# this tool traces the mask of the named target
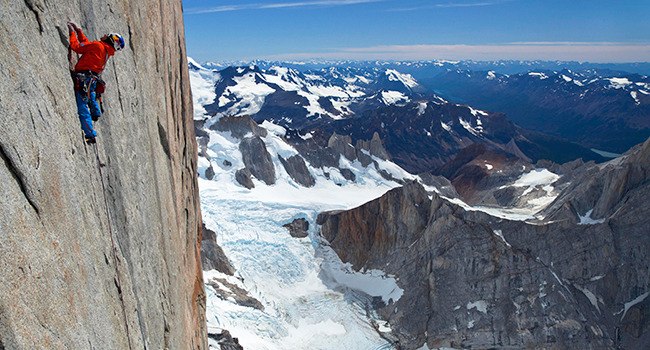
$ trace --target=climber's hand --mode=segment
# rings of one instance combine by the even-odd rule
[[[74,31],[77,33],[81,32],[81,30],[75,23],[71,22],[69,22],[69,25],[71,25]]]
[[[69,33],[75,32],[75,27],[77,26],[73,23],[68,21],[67,26],[69,30]]]

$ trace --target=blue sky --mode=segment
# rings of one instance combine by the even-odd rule
[[[247,60],[252,59],[306,59],[310,58],[411,60],[432,59],[474,59],[478,60],[513,59],[571,60],[597,62],[650,62],[650,1],[550,0],[281,0],[183,0],[185,28],[188,55],[199,61]]]

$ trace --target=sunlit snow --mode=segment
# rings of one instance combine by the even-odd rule
[[[579,222],[578,225],[587,225],[600,224],[605,222],[605,219],[592,219],[591,216],[593,209],[587,211],[584,216],[578,214],[579,218]]]
[[[382,100],[383,100],[385,104],[390,105],[396,104],[402,102],[400,103],[408,102],[408,97],[402,93],[397,91],[383,91],[381,92]]]
[[[359,162],[341,158],[341,164],[357,175],[357,183],[349,182],[334,169],[329,169],[329,180],[325,177],[323,169],[308,168],[317,181],[315,187],[303,188],[291,179],[279,162],[279,155],[285,158],[298,153],[278,136],[285,130],[270,122],[262,125],[271,130],[264,139],[275,165],[278,181],[271,187],[254,179],[255,189],[249,190],[234,182],[234,170],[243,167],[243,160],[238,148],[238,141],[227,132],[210,131],[208,150],[211,161],[201,157],[199,161],[199,173],[203,174],[211,164],[216,174],[212,182],[199,177],[202,212],[206,226],[217,233],[217,241],[236,268],[241,287],[264,305],[264,311],[238,305],[229,299],[223,300],[211,286],[206,287],[208,299],[207,316],[209,327],[228,329],[246,349],[360,349],[393,348],[375,330],[365,308],[371,297],[379,297],[386,302],[398,300],[403,293],[397,278],[376,270],[357,272],[342,262],[316,232],[316,216],[320,211],[352,208],[376,198],[399,184],[384,179],[373,165],[365,169]],[[291,237],[283,225],[296,218],[306,218],[310,224],[309,237],[301,239]],[[390,172],[396,178],[415,178],[392,163],[374,157],[379,169]],[[383,320],[375,319],[384,331],[390,329]],[[206,271],[206,282],[216,273]],[[232,166],[223,166],[225,159]]]

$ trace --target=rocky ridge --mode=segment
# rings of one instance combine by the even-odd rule
[[[200,264],[201,218],[196,177],[197,152],[192,123],[192,102],[187,66],[181,2],[175,0],[54,2],[39,0],[19,2],[0,0],[0,82],[0,266],[0,348],[15,349],[203,349],[207,348],[204,288]],[[84,143],[77,115],[73,86],[68,70],[68,37],[66,21],[75,21],[92,41],[109,32],[122,33],[128,45],[109,60],[103,78],[108,85],[104,98],[105,115],[96,123],[99,165],[92,147]]]
[[[566,165],[562,192],[542,213],[543,220],[527,222],[497,218],[476,210],[468,210],[433,193],[427,193],[418,182],[410,183],[362,206],[344,212],[322,213],[318,219],[322,233],[342,260],[360,270],[379,269],[396,276],[405,295],[375,308],[380,316],[389,321],[399,349],[452,347],[457,348],[568,348],[600,349],[607,348],[646,349],[650,344],[650,325],[646,316],[649,312],[650,270],[650,224],[644,199],[650,190],[650,139],[624,156],[601,165],[579,163]]]
[[[207,179],[212,179],[210,175],[214,173],[213,166],[231,167],[232,163],[226,159],[214,158],[209,151],[210,131],[222,132],[236,140],[243,163],[243,167],[235,170],[234,180],[249,190],[255,186],[253,178],[269,186],[275,183],[281,171],[285,172],[299,185],[305,187],[315,186],[316,181],[314,173],[318,168],[325,177],[340,184],[346,181],[354,183],[357,179],[355,174],[343,163],[358,161],[362,167],[375,169],[384,178],[401,183],[402,179],[397,179],[388,172],[381,169],[378,161],[385,160],[387,153],[376,133],[370,140],[358,140],[353,147],[349,136],[343,136],[335,134],[328,135],[317,130],[304,135],[294,130],[281,129],[282,133],[275,135],[288,147],[294,147],[297,153],[285,158],[281,154],[277,155],[278,162],[274,164],[273,157],[269,152],[268,142],[275,142],[267,137],[268,133],[267,129],[259,125],[248,116],[238,117],[217,115],[210,118],[194,121],[199,148],[199,156],[208,161],[209,165],[204,171]]]

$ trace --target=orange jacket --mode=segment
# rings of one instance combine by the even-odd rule
[[[72,50],[82,55],[75,67],[75,71],[89,70],[96,73],[101,73],[108,58],[114,55],[115,49],[111,46],[101,41],[94,41],[90,42],[80,30],[76,33],[80,36],[78,40],[75,32],[70,32],[70,46]]]

